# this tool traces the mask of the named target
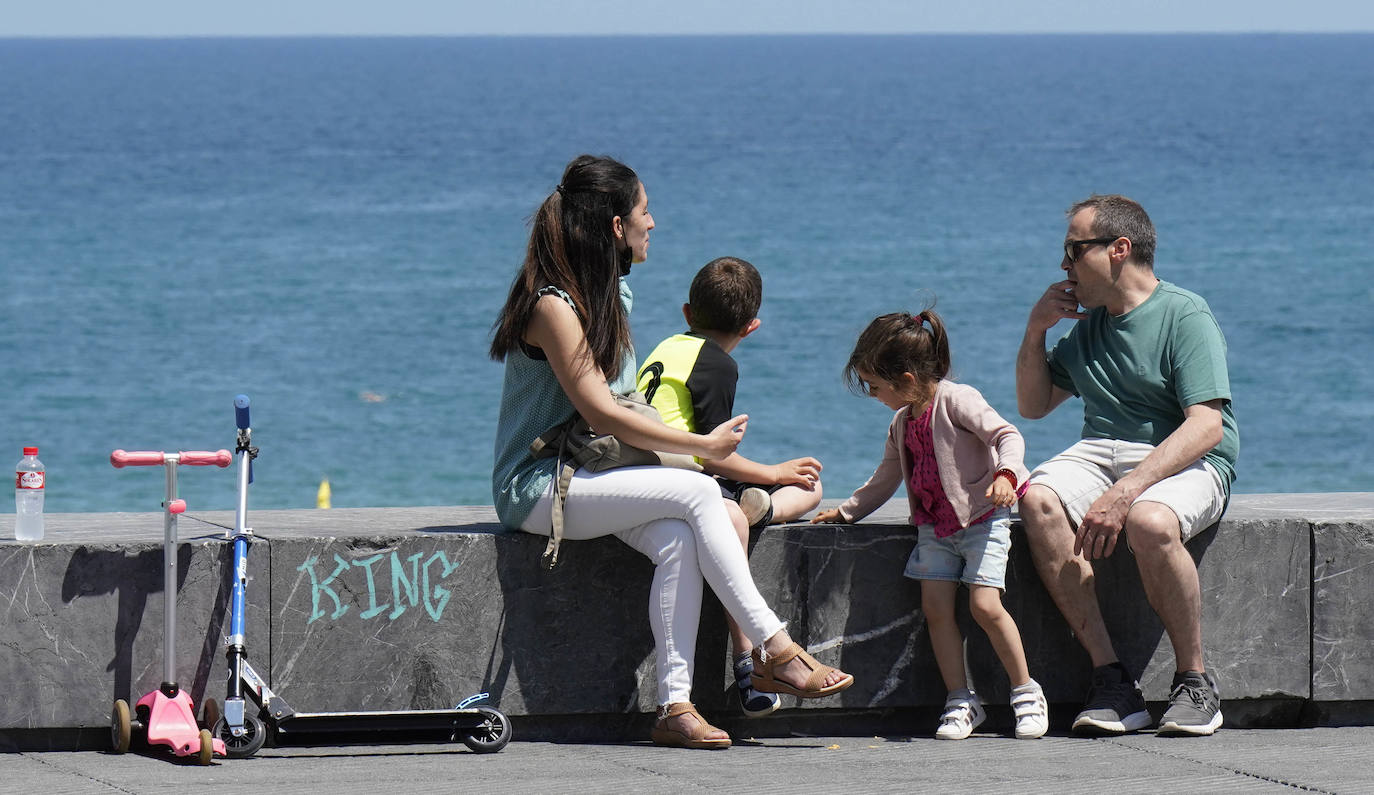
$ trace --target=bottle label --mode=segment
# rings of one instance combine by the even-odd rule
[[[16,489],[43,490],[45,485],[45,473],[42,471],[28,471],[16,473]]]

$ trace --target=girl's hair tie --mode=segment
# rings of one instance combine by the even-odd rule
[[[564,185],[560,183],[556,187],[556,192],[561,196],[566,196],[566,190]]]

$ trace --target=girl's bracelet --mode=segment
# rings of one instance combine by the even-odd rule
[[[995,472],[994,478],[1005,476],[1010,483],[1012,488],[1015,489],[1019,486],[1017,475],[1011,470],[1003,467]]]

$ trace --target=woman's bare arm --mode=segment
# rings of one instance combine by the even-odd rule
[[[747,415],[736,416],[707,434],[695,434],[673,428],[618,405],[609,392],[606,377],[592,358],[581,323],[573,309],[560,297],[547,295],[537,302],[524,336],[526,342],[543,350],[556,377],[579,414],[601,433],[610,433],[625,442],[646,449],[687,454],[709,459],[721,459],[733,454],[747,427]]]

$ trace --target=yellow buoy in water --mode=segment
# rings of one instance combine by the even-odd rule
[[[317,508],[322,509],[331,509],[331,487],[327,478],[322,480],[317,493]]]

